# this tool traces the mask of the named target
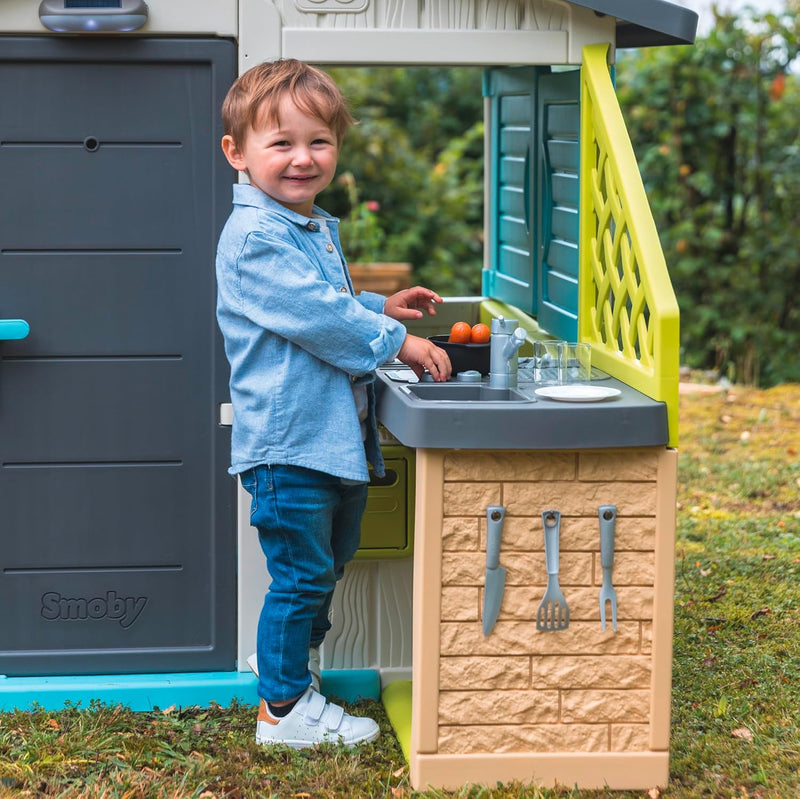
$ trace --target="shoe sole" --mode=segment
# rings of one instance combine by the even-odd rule
[[[341,738],[335,739],[331,737],[323,741],[289,740],[279,739],[263,738],[257,735],[256,738],[256,743],[260,745],[284,745],[294,749],[298,749],[311,748],[322,743],[327,743],[340,744],[349,748],[365,743],[371,742],[375,740],[379,737],[380,731],[377,730],[372,733],[350,741],[345,742]]]

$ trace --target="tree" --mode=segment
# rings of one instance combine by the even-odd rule
[[[739,381],[767,385],[800,378],[800,228],[797,221],[800,204],[800,88],[791,67],[799,51],[797,14],[756,14],[751,8],[743,18],[718,13],[715,30],[692,46],[650,49],[622,55],[617,68],[618,92],[661,237],[681,310],[684,360],[694,366],[715,369]]]
[[[483,253],[483,140],[481,70],[476,68],[394,68],[330,69],[349,101],[360,124],[348,131],[340,159],[339,180],[320,198],[327,210],[346,219],[351,217],[356,235],[366,227],[379,226],[380,251],[366,256],[359,240],[348,240],[348,224],[341,226],[345,253],[352,262],[351,252],[375,260],[412,262],[415,280],[429,285],[444,295],[479,293]],[[373,216],[366,216],[365,202],[370,204]]]

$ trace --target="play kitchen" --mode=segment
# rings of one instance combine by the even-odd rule
[[[338,588],[323,656],[323,689],[348,699],[381,696],[409,763],[414,788],[515,780],[585,787],[646,788],[666,782],[668,773],[677,425],[678,312],[611,78],[617,48],[693,42],[696,14],[661,0],[529,0],[517,3],[314,0],[123,0],[109,3],[5,0],[0,9],[0,93],[17,112],[0,122],[2,284],[0,292],[0,605],[15,609],[0,621],[1,707],[121,700],[135,709],[255,699],[249,667],[265,584],[262,554],[249,523],[247,496],[227,475],[231,423],[226,364],[214,318],[214,250],[236,180],[221,154],[219,106],[235,75],[268,58],[295,57],[323,65],[475,65],[484,69],[486,242],[481,297],[447,298],[435,317],[408,324],[417,335],[439,337],[468,358],[445,385],[418,380],[401,363],[385,364],[377,372],[378,408],[388,475],[371,486],[360,551]],[[446,342],[458,321],[485,340]]]
[[[387,709],[397,728],[410,730],[404,744],[419,784],[454,785],[463,780],[530,779],[622,787],[664,781],[668,742],[675,467],[666,403],[633,388],[593,362],[598,348],[546,337],[526,315],[506,316],[510,308],[488,300],[451,300],[442,308],[438,326],[449,329],[451,318],[484,319],[493,334],[487,345],[461,344],[471,350],[447,384],[426,383],[392,364],[379,371],[379,416],[388,433],[415,451],[416,517],[414,548],[413,665],[411,682],[393,682],[383,690]],[[417,328],[434,339],[449,337],[428,320]],[[597,386],[606,390],[588,398],[571,392]],[[410,708],[404,725],[402,696]]]

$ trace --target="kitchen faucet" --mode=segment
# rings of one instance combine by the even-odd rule
[[[516,388],[518,376],[518,350],[526,340],[526,334],[523,328],[519,328],[517,319],[506,319],[502,316],[492,320],[491,326],[489,387],[494,388]]]

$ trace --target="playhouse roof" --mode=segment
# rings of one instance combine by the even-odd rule
[[[598,13],[616,17],[617,48],[631,48],[660,45],[690,44],[694,42],[698,20],[697,13],[667,0],[570,0],[571,3],[589,8]]]

